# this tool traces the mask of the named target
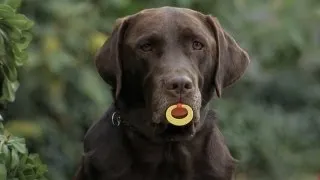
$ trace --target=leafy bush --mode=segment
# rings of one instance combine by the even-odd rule
[[[18,87],[18,77],[17,68],[22,65],[27,58],[27,52],[25,51],[31,40],[30,28],[33,26],[33,22],[23,15],[16,12],[16,8],[18,8],[20,4],[20,0],[11,0],[6,2],[6,4],[0,4],[0,83],[1,87],[0,98],[0,103],[3,107],[6,103],[15,101],[15,93]],[[47,166],[43,165],[38,155],[36,154],[29,154],[26,146],[25,139],[14,136],[4,129],[2,122],[2,118],[0,115],[0,180],[45,180],[44,174],[47,172]]]
[[[0,122],[0,179],[3,180],[46,180],[44,175],[47,171],[46,165],[43,165],[38,155],[36,154],[30,154],[29,156],[25,143],[25,139],[13,136],[5,130]]]
[[[0,103],[13,102],[15,97],[15,92],[18,88],[17,73],[17,67],[22,65],[27,58],[27,53],[25,50],[29,44],[31,40],[31,34],[28,30],[33,26],[33,22],[23,15],[22,14],[18,14],[14,8],[18,7],[20,3],[18,0],[12,0],[7,2],[7,4],[1,4],[0,7],[0,76],[0,81],[2,85],[2,90],[0,98]]]

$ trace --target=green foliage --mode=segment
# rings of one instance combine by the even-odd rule
[[[97,0],[93,1],[77,0],[45,0],[28,0],[21,3],[21,12],[36,22],[34,28],[34,39],[28,49],[29,59],[19,72],[20,84],[15,103],[10,104],[6,116],[8,120],[6,127],[11,132],[27,138],[29,152],[40,152],[41,159],[48,165],[50,179],[70,180],[79,162],[82,150],[81,140],[89,126],[100,117],[111,101],[108,88],[98,75],[92,61],[96,50],[104,41],[110,32],[115,19],[138,11],[144,8],[168,5],[192,8],[218,17],[222,25],[250,54],[252,61],[244,77],[234,87],[224,90],[222,99],[214,99],[212,103],[220,119],[220,125],[233,154],[239,161],[239,179],[262,180],[266,179],[279,180],[300,180],[317,179],[313,176],[320,171],[320,135],[319,131],[320,127],[320,39],[320,4],[319,0],[236,0],[232,1],[220,0],[141,0],[137,1],[125,0]]]
[[[43,165],[38,155],[34,154],[29,155],[25,143],[25,139],[13,136],[11,134],[4,130],[2,123],[0,123],[0,179],[3,180],[46,180],[44,175],[47,171],[47,166]]]
[[[2,88],[0,96],[0,100],[1,104],[8,102],[13,102],[15,98],[15,92],[17,89],[19,84],[17,80],[17,67],[22,65],[27,58],[27,53],[25,50],[30,42],[31,40],[31,35],[29,31],[32,26],[33,26],[33,22],[23,15],[16,12],[16,8],[20,5],[20,0],[9,0],[4,4],[0,4],[0,75],[0,83]]]
[[[16,8],[18,8],[20,4],[20,0],[9,0],[4,4],[0,4],[0,79],[0,84],[2,88],[0,99],[0,103],[3,105],[9,102],[13,102],[15,98],[15,92],[17,89],[18,84],[17,77],[17,68],[22,65],[27,58],[27,54],[26,49],[31,40],[31,35],[29,31],[33,25],[33,22],[23,15],[16,12]],[[47,172],[47,166],[43,165],[38,155],[36,154],[29,154],[26,146],[25,139],[14,136],[4,129],[2,122],[2,118],[0,115],[0,180],[45,180],[44,174]]]

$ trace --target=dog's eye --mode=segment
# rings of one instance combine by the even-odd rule
[[[192,46],[194,50],[199,50],[203,49],[204,45],[200,42],[198,41],[194,41],[192,45]]]
[[[152,50],[152,45],[149,43],[144,43],[146,44],[142,44],[140,47],[141,50],[145,52],[153,51]]]

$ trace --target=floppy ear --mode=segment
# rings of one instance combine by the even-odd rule
[[[248,54],[241,48],[239,46],[236,42],[228,33],[224,31],[216,17],[208,16],[206,18],[210,25],[215,37],[216,43],[216,58],[217,60],[215,64],[215,86],[216,92],[218,97],[221,97],[222,89],[232,84],[240,78],[244,73],[250,61]]]
[[[98,72],[105,82],[106,82],[112,87],[112,91],[115,99],[117,99],[121,89],[121,85],[122,71],[120,55],[120,48],[122,44],[124,36],[125,30],[126,30],[128,25],[127,20],[128,22],[127,18],[123,18],[117,20],[114,28],[111,35],[108,39],[103,45],[97,53],[95,59],[95,64],[97,68]]]

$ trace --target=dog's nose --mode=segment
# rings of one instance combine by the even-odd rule
[[[178,96],[182,95],[188,92],[193,88],[192,81],[189,77],[185,76],[177,76],[179,77],[174,77],[170,79],[166,82],[166,89],[171,92]]]

